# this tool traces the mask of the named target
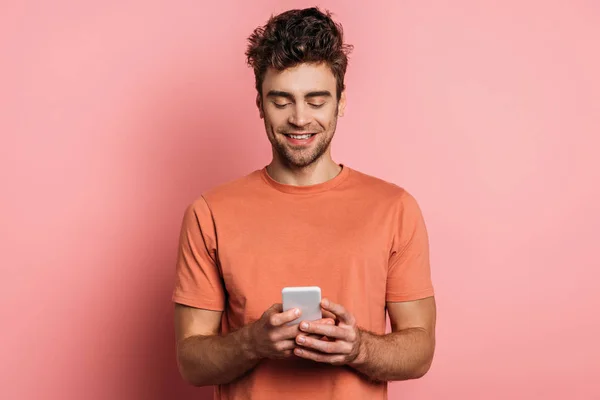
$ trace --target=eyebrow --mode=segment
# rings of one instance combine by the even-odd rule
[[[272,90],[267,93],[267,97],[281,97],[290,99],[294,99],[294,97],[291,93],[283,91],[273,90]],[[306,93],[304,97],[306,98],[321,97],[332,97],[331,92],[327,91],[328,90],[325,90],[321,91],[314,91]]]

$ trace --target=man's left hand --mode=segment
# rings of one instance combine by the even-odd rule
[[[323,299],[321,305],[323,309],[328,311],[335,315],[338,322],[338,325],[329,325],[305,321],[300,325],[300,330],[305,334],[301,334],[296,337],[296,342],[299,346],[294,350],[294,354],[299,357],[312,360],[318,362],[340,365],[350,364],[356,362],[358,358],[361,358],[361,333],[359,329],[356,325],[356,321],[353,315],[342,306],[331,302],[327,299]],[[314,336],[308,337],[306,335],[314,335],[325,336],[328,340],[319,339]]]

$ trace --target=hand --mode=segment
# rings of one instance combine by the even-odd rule
[[[284,359],[292,356],[293,350],[296,346],[295,339],[300,333],[299,324],[291,325],[286,324],[301,316],[301,311],[298,309],[293,309],[283,312],[282,304],[274,304],[267,310],[263,314],[260,319],[249,326],[249,336],[250,346],[255,357],[259,359],[267,358],[272,359]],[[325,318],[312,322],[321,325],[334,325],[334,318]]]
[[[361,356],[361,333],[356,325],[356,321],[353,315],[340,305],[333,303],[324,298],[321,305],[324,309],[334,314],[338,320],[338,325],[322,324],[314,322],[302,322],[300,325],[300,330],[305,333],[310,335],[301,334],[296,337],[296,342],[299,346],[294,350],[294,354],[300,357],[318,362],[327,363],[335,365],[341,365],[353,363]],[[322,336],[326,336],[329,340],[316,339],[315,335]]]

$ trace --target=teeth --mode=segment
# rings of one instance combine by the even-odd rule
[[[303,135],[289,135],[290,137],[294,139],[298,139],[302,140],[303,139],[307,139],[311,137],[311,134],[307,134]]]

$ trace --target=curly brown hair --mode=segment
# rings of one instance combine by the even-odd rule
[[[344,79],[348,62],[348,55],[352,50],[354,46],[343,43],[343,31],[341,25],[333,21],[329,11],[323,12],[314,6],[313,8],[289,10],[276,16],[271,16],[266,25],[256,28],[248,39],[249,44],[246,53],[247,63],[254,69],[256,89],[262,96],[262,84],[268,68],[270,67],[280,71],[303,63],[327,63],[336,79],[337,85],[336,89],[338,100],[345,88]]]

